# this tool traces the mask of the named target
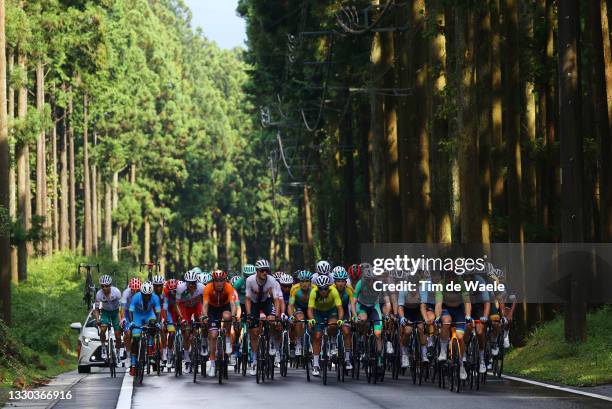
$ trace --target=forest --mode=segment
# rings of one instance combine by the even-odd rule
[[[240,0],[237,12],[247,21],[247,49],[221,50],[190,24],[190,11],[181,0],[0,0],[0,113],[0,300],[6,322],[10,321],[10,284],[27,279],[27,259],[65,250],[89,255],[108,250],[115,260],[158,261],[168,276],[194,265],[234,270],[255,257],[269,257],[276,269],[312,268],[320,257],[344,265],[359,261],[359,243],[609,242],[612,237],[611,133],[612,115],[612,57],[607,0],[325,0]],[[566,312],[570,340],[582,338],[586,305],[575,301]],[[553,313],[550,309],[524,305],[522,318],[537,321]]]

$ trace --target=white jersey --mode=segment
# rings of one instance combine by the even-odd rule
[[[127,310],[130,306],[133,295],[132,291],[128,286],[123,292],[122,294],[120,304],[121,302],[121,307],[125,310]]]
[[[101,309],[107,311],[115,311],[119,309],[122,296],[121,291],[117,288],[113,286],[110,290],[110,294],[107,296],[105,295],[103,290],[101,288],[96,294],[95,301],[97,306],[101,302]]]
[[[257,303],[265,301],[270,298],[283,299],[283,293],[280,284],[272,276],[268,275],[265,282],[261,286],[257,281],[257,275],[252,275],[246,279],[246,297],[250,299],[253,302]]]
[[[177,286],[176,299],[177,304],[183,305],[184,307],[191,308],[197,306],[197,304],[203,302],[204,285],[198,282],[196,285],[196,288],[194,292],[189,292],[187,282],[182,282]]]

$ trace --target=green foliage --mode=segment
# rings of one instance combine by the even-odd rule
[[[533,379],[563,383],[568,385],[585,386],[612,383],[612,309],[608,306],[587,315],[587,340],[578,344],[570,344],[565,341],[563,317],[558,317],[554,320],[539,327],[529,337],[525,346],[511,350],[507,356],[504,368],[507,372]]]

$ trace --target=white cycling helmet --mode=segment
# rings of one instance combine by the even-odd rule
[[[112,281],[112,277],[109,275],[102,275],[99,279],[99,283],[104,286],[107,285],[111,285]]]
[[[151,282],[152,282],[153,285],[162,285],[166,282],[165,281],[164,277],[160,276],[161,275],[157,275],[153,277]]]
[[[198,275],[198,281],[204,285],[205,285],[211,282],[213,278],[211,273],[209,272],[202,272],[202,273]]]
[[[270,264],[268,260],[264,259],[259,259],[255,264],[256,271],[257,270],[270,270]]]
[[[330,263],[324,260],[322,260],[317,263],[316,268],[316,272],[321,275],[329,275],[331,271],[331,267]]]
[[[281,285],[292,285],[293,283],[293,278],[291,275],[284,273],[280,276],[279,281]]]
[[[149,295],[153,293],[153,284],[149,282],[146,282],[142,284],[140,292],[144,295]]]
[[[315,280],[315,285],[320,289],[325,289],[331,285],[332,283],[330,278],[326,275],[319,275]]]
[[[186,272],[184,276],[184,281],[188,283],[198,282],[198,273],[193,270],[189,270],[191,271]]]

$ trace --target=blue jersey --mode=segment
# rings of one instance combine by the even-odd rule
[[[132,299],[129,310],[133,313],[140,314],[145,314],[154,312],[156,313],[160,313],[161,309],[159,297],[155,294],[152,294],[150,299],[146,306],[144,304],[143,295],[139,292],[132,297]]]

